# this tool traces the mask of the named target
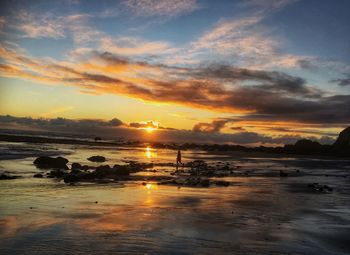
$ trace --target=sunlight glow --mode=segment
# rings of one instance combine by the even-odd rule
[[[149,191],[158,189],[158,187],[156,183],[148,183],[143,186]]]
[[[149,126],[145,128],[145,129],[147,133],[152,133],[153,131],[157,130],[157,128]]]
[[[145,156],[149,159],[157,157],[157,152],[156,154],[155,150],[148,146],[146,147]]]

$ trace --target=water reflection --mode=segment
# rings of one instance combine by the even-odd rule
[[[145,149],[145,154],[146,158],[151,159],[151,158],[155,158],[157,157],[157,153],[155,149],[154,149],[149,146],[148,145]]]
[[[287,244],[300,251],[305,247],[314,254],[324,254],[320,247],[325,244],[329,245],[330,254],[342,254],[339,247],[349,247],[345,239],[348,229],[348,204],[349,196],[347,192],[327,194],[306,194],[291,192],[289,186],[298,184],[307,187],[307,184],[316,181],[338,187],[338,190],[349,190],[348,178],[330,178],[324,176],[324,169],[312,169],[313,174],[320,172],[319,177],[314,175],[284,179],[259,176],[226,177],[222,179],[231,182],[229,187],[192,188],[161,185],[149,182],[148,175],[169,175],[175,168],[155,165],[154,170],[143,173],[147,178],[143,179],[144,184],[131,182],[104,184],[79,184],[72,186],[46,179],[33,179],[33,173],[38,171],[32,164],[33,158],[23,160],[0,162],[4,169],[30,177],[0,183],[0,254],[58,254],[67,247],[78,247],[82,254],[87,253],[110,254],[117,244],[119,250],[125,253],[150,253],[215,254],[230,253],[239,246],[240,254],[251,254],[253,249],[266,254],[285,254],[284,245]],[[156,149],[149,147],[114,151],[109,149],[77,147],[69,157],[70,161],[83,162],[90,155],[106,155],[111,165],[126,159],[144,161],[172,162],[176,155],[176,151]],[[283,159],[235,157],[230,163],[241,166],[242,170],[235,171],[250,171],[249,174],[278,170],[287,166],[292,169],[305,161],[290,161]],[[193,151],[186,151],[186,160],[204,159],[209,163],[224,161],[226,156]],[[330,204],[334,205],[334,213],[326,210]],[[46,242],[35,242],[44,236]],[[332,238],[326,230],[331,228]]]

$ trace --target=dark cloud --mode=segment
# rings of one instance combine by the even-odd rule
[[[314,62],[306,59],[301,59],[297,61],[298,66],[303,69],[311,70],[315,70],[315,69],[319,68]]]
[[[62,129],[66,129],[68,130],[72,128],[76,130],[81,129],[97,128],[110,127],[119,127],[124,125],[122,121],[116,118],[109,121],[98,120],[92,119],[85,119],[75,120],[63,118],[59,118],[49,119],[42,118],[20,117],[16,117],[8,115],[4,116],[0,116],[0,124],[13,124],[24,125],[29,127],[33,127],[47,129],[53,128]]]
[[[330,81],[336,83],[340,86],[350,86],[350,77],[345,78],[337,79]]]
[[[232,82],[244,81],[248,81],[262,89],[269,91],[283,91],[295,94],[305,94],[309,95],[314,93],[316,93],[306,86],[306,81],[299,77],[295,77],[281,72],[271,71],[252,70],[240,68],[224,65],[213,65],[209,67],[205,67],[194,71],[194,76],[203,79],[223,79]]]
[[[255,112],[241,117],[234,118],[234,120],[247,121],[251,120],[268,121],[294,121],[303,123],[322,124],[331,124],[348,125],[350,122],[350,95],[324,97],[318,100],[301,100],[299,99],[282,97],[278,95],[261,92],[254,90],[241,90],[240,93],[233,95],[229,101],[240,107],[249,103],[252,110],[256,110]]]
[[[271,126],[273,127],[263,127],[265,131],[266,130],[277,132],[293,133],[304,134],[319,135],[327,137],[337,137],[339,133],[337,132],[334,133],[330,132],[326,132],[321,130],[313,129],[299,129],[293,128],[279,127],[275,127]]]
[[[139,122],[133,123],[129,123],[129,127],[136,128],[144,128],[149,127],[154,128],[158,128],[158,124],[152,121],[148,121],[144,122]]]
[[[224,128],[224,127],[227,122],[226,120],[215,120],[210,123],[198,123],[194,126],[192,130],[195,132],[204,132],[211,133],[220,132],[221,129]]]
[[[19,129],[36,130],[54,132],[58,132],[70,134],[98,135],[104,138],[123,138],[126,140],[141,140],[157,142],[161,141],[166,142],[172,142],[183,143],[187,142],[202,143],[225,143],[249,145],[255,146],[261,144],[265,145],[288,144],[294,143],[301,138],[307,138],[323,142],[331,143],[334,140],[330,137],[324,136],[319,139],[313,136],[303,137],[299,135],[270,136],[253,132],[249,132],[245,131],[232,134],[220,133],[219,130],[230,120],[215,120],[211,123],[202,123],[206,128],[190,130],[182,130],[171,128],[159,128],[156,132],[151,135],[145,135],[145,131],[141,128],[151,126],[155,127],[158,125],[152,121],[141,123],[131,123],[128,125],[123,124],[123,122],[116,118],[108,121],[84,119],[85,120],[75,120],[63,118],[47,119],[37,118],[39,119],[24,117],[16,117],[7,115],[5,116],[0,116],[0,127],[4,129]]]

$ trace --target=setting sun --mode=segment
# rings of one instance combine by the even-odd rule
[[[157,130],[157,128],[149,126],[150,127],[146,127],[145,129],[147,133],[151,133],[156,130]]]

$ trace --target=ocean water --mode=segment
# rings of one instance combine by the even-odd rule
[[[350,248],[350,164],[350,160],[282,157],[276,155],[250,154],[238,152],[225,153],[198,151],[182,151],[184,162],[200,159],[214,165],[222,161],[237,169],[238,176],[218,178],[231,182],[229,187],[220,187],[212,186],[207,188],[158,185],[148,179],[155,175],[169,176],[175,167],[155,166],[156,172],[150,171],[138,172],[142,180],[136,181],[101,183],[79,183],[75,185],[68,185],[59,180],[46,178],[38,179],[33,177],[34,173],[45,172],[36,168],[31,162],[39,155],[58,155],[66,157],[69,161],[98,166],[86,159],[94,155],[106,156],[108,165],[123,164],[129,161],[164,163],[174,163],[177,151],[147,147],[114,147],[71,145],[14,143],[0,142],[0,172],[21,176],[18,180],[0,180],[0,254],[220,254],[349,254]],[[317,183],[333,187],[333,192],[313,192],[307,188],[309,183]],[[298,176],[282,178],[278,175],[280,170],[292,173],[299,171]]]

